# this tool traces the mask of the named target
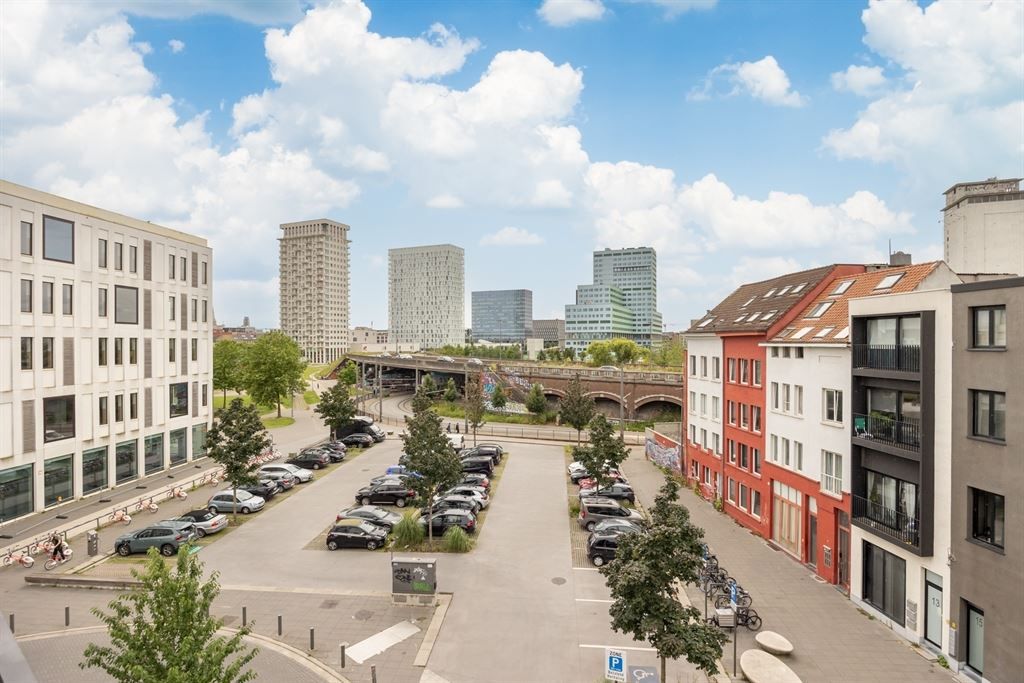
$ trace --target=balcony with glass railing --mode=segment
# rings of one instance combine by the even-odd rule
[[[857,368],[915,373],[920,372],[921,358],[921,347],[917,345],[895,345],[853,344],[853,367]]]
[[[894,542],[900,543],[920,549],[921,545],[920,531],[921,527],[919,518],[862,497],[854,495],[852,499],[852,518],[859,527],[873,532],[882,537]]]
[[[907,417],[900,419],[895,419],[885,413],[875,413],[869,414],[854,414],[853,426],[854,430],[854,438],[877,443],[881,443],[910,451],[919,452],[921,445],[921,425],[919,420]]]

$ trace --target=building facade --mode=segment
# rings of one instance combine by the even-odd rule
[[[992,273],[1024,275],[1024,194],[1019,187],[1020,179],[992,179],[986,181],[959,183],[945,191],[945,205],[943,209],[944,237],[944,259],[956,273]]]
[[[205,456],[205,437],[211,420],[212,310],[212,252],[205,239],[0,180],[0,523],[108,490]]]
[[[685,400],[687,428],[686,438],[680,439],[683,446],[683,469],[692,481],[698,481],[705,497],[714,500],[722,489],[723,421],[723,346],[721,338],[712,333],[695,333],[687,336],[688,365],[687,370],[687,394]]]
[[[465,319],[464,250],[454,245],[444,244],[393,249],[389,249],[389,343],[417,343],[423,348],[437,348],[448,344],[459,345],[464,344],[466,335]]]
[[[852,420],[851,445],[851,600],[906,639],[953,660],[950,650],[950,527],[952,387],[952,296],[948,288],[854,299],[849,303],[852,348],[850,409]]]
[[[655,250],[649,246],[615,250],[607,249],[593,253],[593,284],[577,286],[575,304],[566,305],[566,345],[582,353],[591,342],[619,338],[630,339],[647,348],[660,344],[663,327],[661,314],[657,309],[657,259]]]
[[[1024,533],[1024,461],[1021,457],[1024,429],[1021,389],[1024,383],[1024,277],[953,286],[952,441],[952,517],[949,602],[951,631],[956,633],[953,653],[962,673],[976,680],[1007,682],[1019,679],[1024,667],[1024,626],[1018,615],[1024,604]]]
[[[388,342],[388,330],[373,329],[373,328],[361,326],[357,326],[351,330],[350,341],[350,345],[386,345]]]
[[[552,347],[563,348],[565,344],[565,321],[561,319],[535,319],[532,321],[533,329],[533,336],[542,340],[545,348]]]
[[[526,339],[533,336],[533,297],[531,289],[475,291],[471,294],[472,337],[476,340],[483,340],[501,343],[525,343]]]
[[[280,318],[282,331],[297,343],[307,361],[320,364],[333,362],[348,350],[349,342],[349,254],[348,225],[327,219],[281,224],[283,235],[279,240],[280,285]]]

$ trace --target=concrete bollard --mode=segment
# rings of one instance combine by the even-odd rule
[[[343,669],[346,667],[346,643],[342,643],[340,646],[340,668]]]
[[[9,628],[12,634],[13,635],[15,631],[15,616],[12,612],[9,616]]]
[[[247,610],[246,606],[242,606],[242,625],[243,629],[246,626],[247,622]]]
[[[277,632],[279,637],[282,636],[283,629],[282,625],[283,623],[283,619],[282,615],[277,615]]]
[[[311,627],[309,630],[309,642],[310,640],[309,648],[311,651],[315,650],[315,640],[314,633],[315,629]]]
[[[65,627],[69,627],[70,623],[70,607],[66,605],[65,610]]]

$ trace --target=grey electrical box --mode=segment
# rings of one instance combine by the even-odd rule
[[[96,556],[99,552],[99,542],[98,533],[95,531],[87,531],[87,554],[90,556]]]

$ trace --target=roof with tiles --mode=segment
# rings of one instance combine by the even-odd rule
[[[687,333],[765,332],[832,272],[835,266],[829,265],[808,270],[788,274],[759,282],[742,285],[688,329]]]
[[[944,264],[940,260],[914,265],[893,267],[837,278],[786,327],[771,339],[769,343],[796,344],[849,344],[849,304],[850,299],[915,291],[926,278]]]

